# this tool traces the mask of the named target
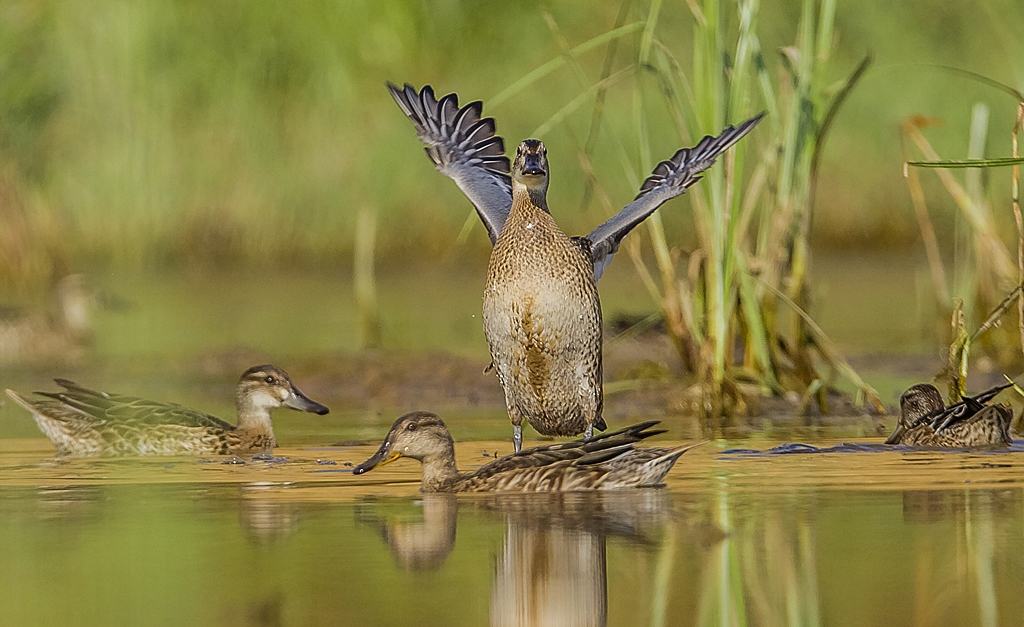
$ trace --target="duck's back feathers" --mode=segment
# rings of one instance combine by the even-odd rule
[[[214,416],[188,408],[179,404],[154,401],[130,396],[100,392],[83,387],[68,379],[55,379],[56,383],[65,388],[65,392],[37,392],[41,396],[51,398],[77,411],[79,419],[107,425],[119,424],[136,425],[142,428],[163,425],[172,425],[195,428],[211,428],[227,431],[234,430],[235,426]]]
[[[592,490],[657,486],[681,455],[691,447],[672,449],[661,448],[637,449],[635,443],[665,431],[653,428],[657,421],[643,423],[585,440],[542,446],[524,450],[497,460],[462,478],[457,491],[507,491],[534,492]]]
[[[210,454],[225,453],[241,443],[236,427],[215,417],[171,403],[160,403],[132,397],[94,391],[63,379],[57,379],[65,391],[53,393],[36,393],[49,400],[29,400],[8,389],[8,395],[31,413],[39,428],[56,447],[58,455],[84,457],[138,455]]]
[[[1010,429],[1013,417],[1013,411],[1006,405],[998,404],[985,406],[980,411],[964,416],[958,416],[956,420],[950,422],[940,429],[936,429],[927,421],[908,430],[899,443],[911,445],[954,448],[997,447],[1012,445]]]

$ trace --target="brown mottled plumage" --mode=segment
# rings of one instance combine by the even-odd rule
[[[991,389],[975,397],[969,397],[947,408],[939,391],[932,384],[920,384],[910,387],[900,398],[901,413],[896,431],[886,440],[886,444],[896,444],[953,448],[996,447],[1011,445],[1010,425],[1013,418],[1013,411],[1006,404],[988,405],[983,404],[1010,385],[1006,384]]]
[[[536,139],[521,143],[514,164],[508,161],[494,119],[482,117],[483,105],[479,100],[460,107],[456,93],[437,98],[429,84],[418,91],[409,83],[401,87],[388,83],[388,89],[403,112],[413,122],[431,160],[440,172],[454,180],[474,205],[493,245],[483,303],[484,328],[494,366],[503,388],[512,425],[515,450],[521,449],[523,418],[543,435],[591,437],[594,428],[604,429],[601,358],[602,338],[601,313],[596,284],[626,235],[667,201],[684,193],[717,158],[746,135],[762,119],[763,114],[724,129],[718,136],[704,136],[694,147],[679,149],[670,159],[660,162],[642,185],[635,199],[584,237],[567,237],[549,216],[546,198],[549,171],[544,145]]]
[[[179,405],[90,390],[65,379],[55,379],[66,391],[36,393],[49,400],[29,400],[8,389],[7,394],[31,413],[40,428],[56,447],[58,455],[79,457],[214,454],[231,454],[269,450],[276,446],[270,415],[271,409],[283,406],[322,415],[328,413],[328,408],[311,400],[298,390],[284,371],[272,365],[250,367],[241,377],[236,391],[237,427],[210,415]]]
[[[592,435],[592,428],[606,429],[602,414],[602,315],[590,252],[563,234],[550,215],[547,206],[548,167],[544,145],[534,139],[522,143],[512,168],[513,201],[510,212],[491,254],[483,302],[484,329],[497,375],[503,387],[512,424],[517,428],[516,450],[521,440],[520,426],[524,417],[540,434],[556,436]]]
[[[547,445],[520,451],[487,464],[472,473],[464,474],[457,470],[453,440],[443,421],[433,413],[412,411],[396,420],[377,452],[353,470],[357,476],[403,456],[419,460],[423,467],[422,490],[426,492],[560,492],[606,490],[657,486],[683,453],[693,447],[636,449],[633,444],[663,431],[651,429],[657,422],[646,422],[590,439]]]

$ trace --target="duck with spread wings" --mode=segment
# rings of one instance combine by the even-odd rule
[[[507,158],[493,119],[482,117],[482,103],[478,101],[460,107],[456,93],[437,99],[430,85],[418,91],[413,87],[388,84],[389,91],[411,121],[438,171],[453,179],[473,204],[493,244],[483,302],[484,328],[493,364],[503,388],[513,429],[514,450],[521,450],[523,418],[542,435],[592,437],[594,428],[603,430],[602,349],[602,319],[597,283],[625,236],[665,202],[684,193],[717,158],[752,130],[764,114],[725,129],[717,136],[705,136],[692,148],[679,149],[670,159],[660,163],[642,185],[637,197],[617,214],[583,237],[567,237],[552,219],[546,200],[550,171],[545,144],[532,138],[521,143],[513,162]]]

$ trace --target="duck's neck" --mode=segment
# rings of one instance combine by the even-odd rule
[[[530,212],[538,209],[548,214],[549,211],[546,199],[547,186],[543,185],[527,186],[513,179],[512,188],[513,197],[512,212]]]
[[[428,456],[422,459],[422,471],[423,475],[421,485],[423,492],[440,492],[451,491],[450,489],[461,477],[456,465],[453,445],[441,453]]]
[[[273,438],[273,433],[270,408],[256,404],[251,399],[241,396],[236,396],[236,408],[238,416],[237,428],[251,433],[267,435]]]

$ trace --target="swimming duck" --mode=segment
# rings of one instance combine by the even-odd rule
[[[7,393],[13,400],[31,412],[39,427],[55,446],[59,456],[92,457],[165,455],[233,454],[270,450],[277,445],[271,422],[271,410],[281,406],[321,415],[329,413],[327,407],[308,398],[294,384],[283,370],[272,365],[250,367],[241,377],[236,390],[237,425],[233,425],[213,416],[179,405],[90,390],[64,378],[54,380],[66,390],[59,392],[36,392],[48,400],[29,400],[8,388]]]
[[[429,84],[419,91],[407,83],[402,89],[388,82],[388,89],[404,113],[412,120],[428,154],[440,172],[453,179],[475,206],[493,244],[483,300],[483,321],[493,365],[505,393],[515,451],[521,450],[523,418],[542,435],[592,437],[594,428],[604,430],[602,378],[602,318],[597,283],[623,238],[662,204],[679,195],[700,179],[700,173],[709,168],[717,157],[740,140],[762,119],[763,114],[724,130],[717,137],[705,136],[695,147],[678,150],[671,159],[659,163],[632,202],[585,237],[567,237],[552,219],[546,200],[550,171],[544,143],[532,138],[521,143],[513,163],[504,154],[504,144],[492,118],[482,118],[482,103],[477,101],[460,108],[456,93],[436,99]]]
[[[359,475],[402,457],[416,458],[423,466],[422,492],[560,492],[606,490],[658,486],[682,454],[693,447],[637,449],[635,443],[665,431],[652,429],[658,421],[646,422],[588,439],[547,445],[520,451],[484,465],[473,473],[462,474],[457,470],[453,440],[444,422],[436,414],[418,411],[397,418],[377,452],[353,470],[353,474]]]
[[[992,388],[973,397],[966,397],[961,401],[946,407],[938,389],[930,384],[920,384],[912,386],[900,398],[901,415],[894,433],[886,440],[886,444],[897,444],[954,448],[989,447],[1007,446],[1011,444],[1010,426],[1013,418],[1013,411],[1006,404],[986,405],[996,395],[1014,384],[1006,383]]]
[[[82,357],[85,348],[92,340],[91,315],[95,304],[96,294],[83,274],[71,274],[62,278],[54,287],[52,311],[48,315],[11,312],[0,316],[0,363],[31,362],[72,362]]]

